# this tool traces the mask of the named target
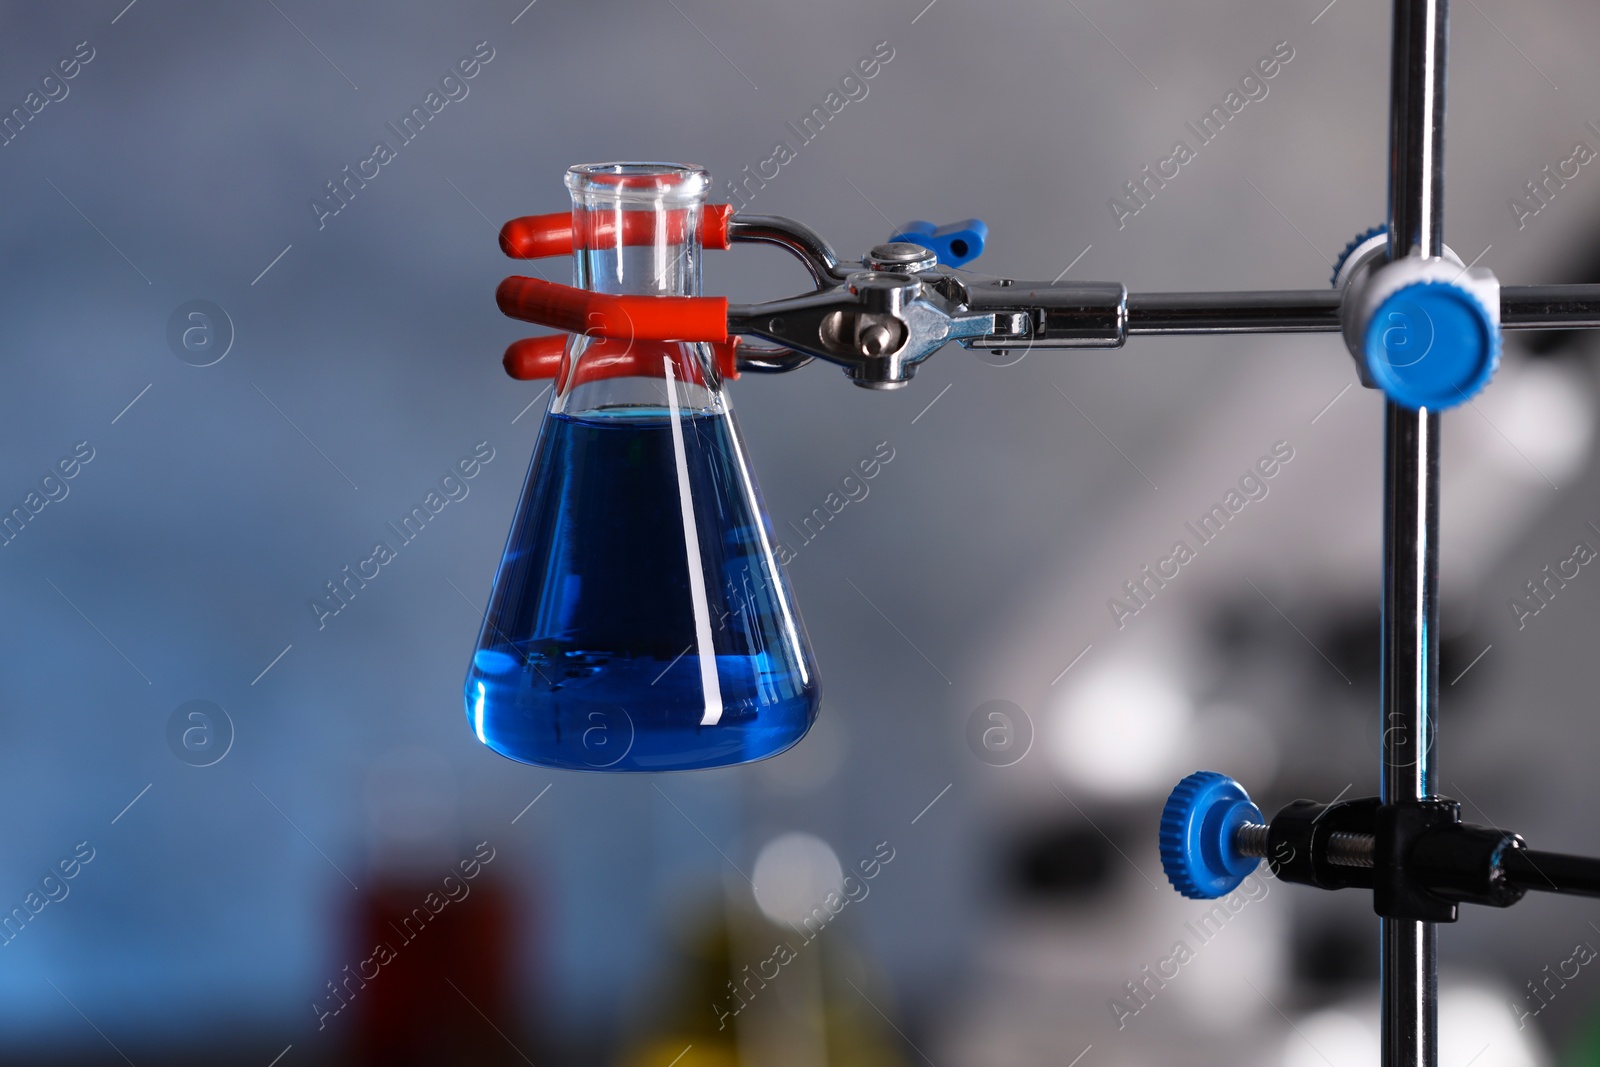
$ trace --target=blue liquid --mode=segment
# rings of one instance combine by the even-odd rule
[[[547,416],[496,582],[465,690],[468,719],[481,742],[511,759],[550,767],[628,771],[705,768],[754,761],[783,751],[801,738],[815,718],[819,696],[810,650],[789,590],[763,535],[764,515],[729,416],[683,416],[678,420],[697,545],[688,544],[671,416],[657,409],[632,409],[620,414]],[[704,580],[698,598],[689,570],[692,557]],[[709,636],[710,654],[702,658],[702,636]]]

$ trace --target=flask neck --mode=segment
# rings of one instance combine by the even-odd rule
[[[571,193],[575,286],[593,291],[621,295],[696,296],[700,295],[701,211],[710,182],[709,174],[700,167],[653,163],[608,163],[572,167],[565,180]],[[618,416],[640,418],[721,414],[726,408],[715,358],[707,344],[651,342],[615,337],[592,338],[574,335],[568,344],[565,368],[549,411],[554,414]]]
[[[575,284],[583,289],[614,294],[693,296],[700,295],[701,215],[710,177],[702,168],[672,164],[614,163],[575,167],[568,171],[567,184],[572,196]]]

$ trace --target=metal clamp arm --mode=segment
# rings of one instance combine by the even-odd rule
[[[759,243],[776,245],[788,251],[801,261],[819,289],[840,283],[848,272],[841,271],[837,254],[826,240],[813,229],[795,220],[780,216],[755,215],[734,216],[730,220],[726,229],[729,243]]]

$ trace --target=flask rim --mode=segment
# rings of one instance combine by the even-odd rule
[[[635,203],[686,205],[703,202],[710,186],[710,173],[699,165],[656,162],[607,162],[571,166],[566,173],[565,183],[574,196]]]

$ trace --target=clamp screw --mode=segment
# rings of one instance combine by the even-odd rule
[[[893,241],[874,246],[863,259],[863,264],[868,270],[907,273],[916,273],[932,269],[939,263],[936,253],[926,246],[906,241]]]
[[[863,354],[869,356],[877,356],[894,349],[896,340],[895,333],[884,323],[872,323],[861,328],[858,338],[858,346]]]

